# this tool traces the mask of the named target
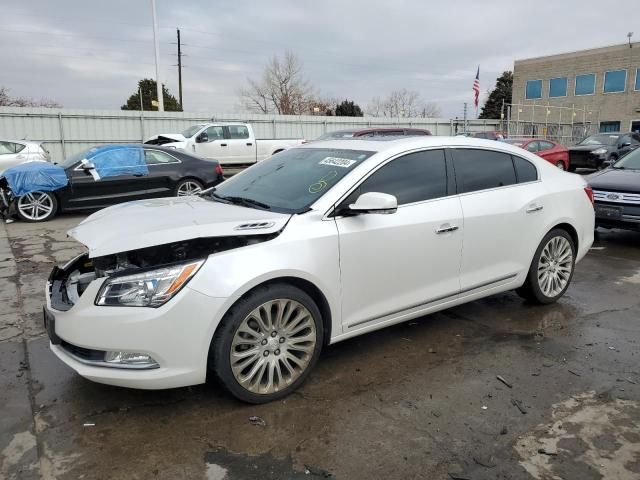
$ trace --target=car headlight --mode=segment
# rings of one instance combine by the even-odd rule
[[[607,150],[604,148],[599,148],[597,149],[592,151],[592,154],[598,155],[602,155],[607,153]]]
[[[172,298],[195,275],[205,260],[200,260],[182,264],[169,266],[143,272],[119,276],[111,277],[104,282],[96,299],[96,305],[103,306],[159,307]]]

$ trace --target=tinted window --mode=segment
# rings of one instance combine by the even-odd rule
[[[454,149],[454,163],[458,187],[458,191],[462,193],[493,188],[516,184],[516,177],[514,167],[510,155],[504,153],[486,150],[466,149]]]
[[[526,84],[526,99],[537,99],[542,98],[542,80],[529,80]]]
[[[22,144],[15,143],[13,144],[15,152],[18,153],[25,149],[26,147],[26,146]]]
[[[589,95],[594,93],[595,89],[595,74],[585,74],[576,76],[575,91],[575,95]]]
[[[244,125],[230,125],[229,127],[230,139],[245,139],[249,138],[249,132],[248,128]]]
[[[550,142],[544,141],[539,141],[538,143],[539,145],[538,150],[541,151],[548,150],[554,148],[554,144]]]
[[[8,154],[12,154],[15,153],[12,147],[13,144],[12,144],[8,142],[0,142],[0,155]]]
[[[567,95],[567,77],[563,77],[557,78],[550,79],[549,84],[549,97],[563,97]]]
[[[145,162],[149,165],[154,165],[170,163],[175,163],[178,161],[171,156],[163,152],[156,150],[145,150]]]
[[[348,199],[352,204],[360,194],[370,192],[379,192],[394,195],[397,199],[399,205],[447,196],[447,182],[445,158],[443,150],[431,150],[408,154],[392,161],[378,170],[362,183],[358,190]]]
[[[626,84],[626,70],[619,70],[613,71],[605,72],[604,79],[604,92],[607,93],[624,92]]]
[[[512,156],[515,167],[517,176],[518,183],[530,182],[537,180],[537,171],[535,166],[531,162],[516,156]]]

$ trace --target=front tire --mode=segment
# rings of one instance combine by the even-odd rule
[[[313,299],[302,290],[287,284],[275,284],[258,288],[240,300],[227,312],[213,338],[209,358],[209,365],[230,393],[240,400],[252,404],[266,403],[283,397],[293,392],[304,382],[317,361],[322,347],[323,325],[321,314]]]
[[[49,192],[32,192],[16,198],[16,209],[18,217],[22,220],[28,222],[42,222],[47,221],[54,217],[58,209],[58,204],[57,199],[53,193]]]
[[[575,265],[575,244],[568,232],[562,229],[553,229],[544,237],[535,253],[524,285],[515,291],[521,296],[530,301],[541,304],[548,304],[556,301],[564,295],[572,279]]]

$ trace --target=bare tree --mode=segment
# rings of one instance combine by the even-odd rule
[[[27,107],[36,107],[59,108],[63,106],[52,100],[44,98],[37,100],[26,97],[16,97],[12,98],[9,94],[9,89],[0,86],[0,106]]]
[[[240,90],[239,95],[247,109],[264,113],[293,114],[301,114],[313,111],[314,97],[314,89],[304,77],[302,71],[302,63],[293,53],[288,51],[282,60],[275,55],[266,65],[260,81],[248,79],[248,86]]]
[[[368,106],[367,113],[372,116],[377,117],[383,116],[386,117],[435,117],[440,115],[440,109],[435,103],[422,101],[418,92],[409,90],[403,88],[401,89],[392,91],[386,98],[374,97]]]

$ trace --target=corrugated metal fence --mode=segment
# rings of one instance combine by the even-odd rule
[[[180,112],[147,112],[112,110],[87,110],[5,107],[0,107],[0,139],[25,139],[44,143],[54,159],[62,159],[95,145],[107,143],[137,143],[157,133],[177,133],[196,123],[215,121],[240,121],[252,124],[257,138],[300,138],[313,139],[329,131],[350,128],[401,126],[429,129],[434,135],[449,135],[464,131],[463,120],[412,118],[347,117],[302,116],[247,114],[215,114]],[[468,131],[495,130],[500,122],[496,120],[469,120]]]

